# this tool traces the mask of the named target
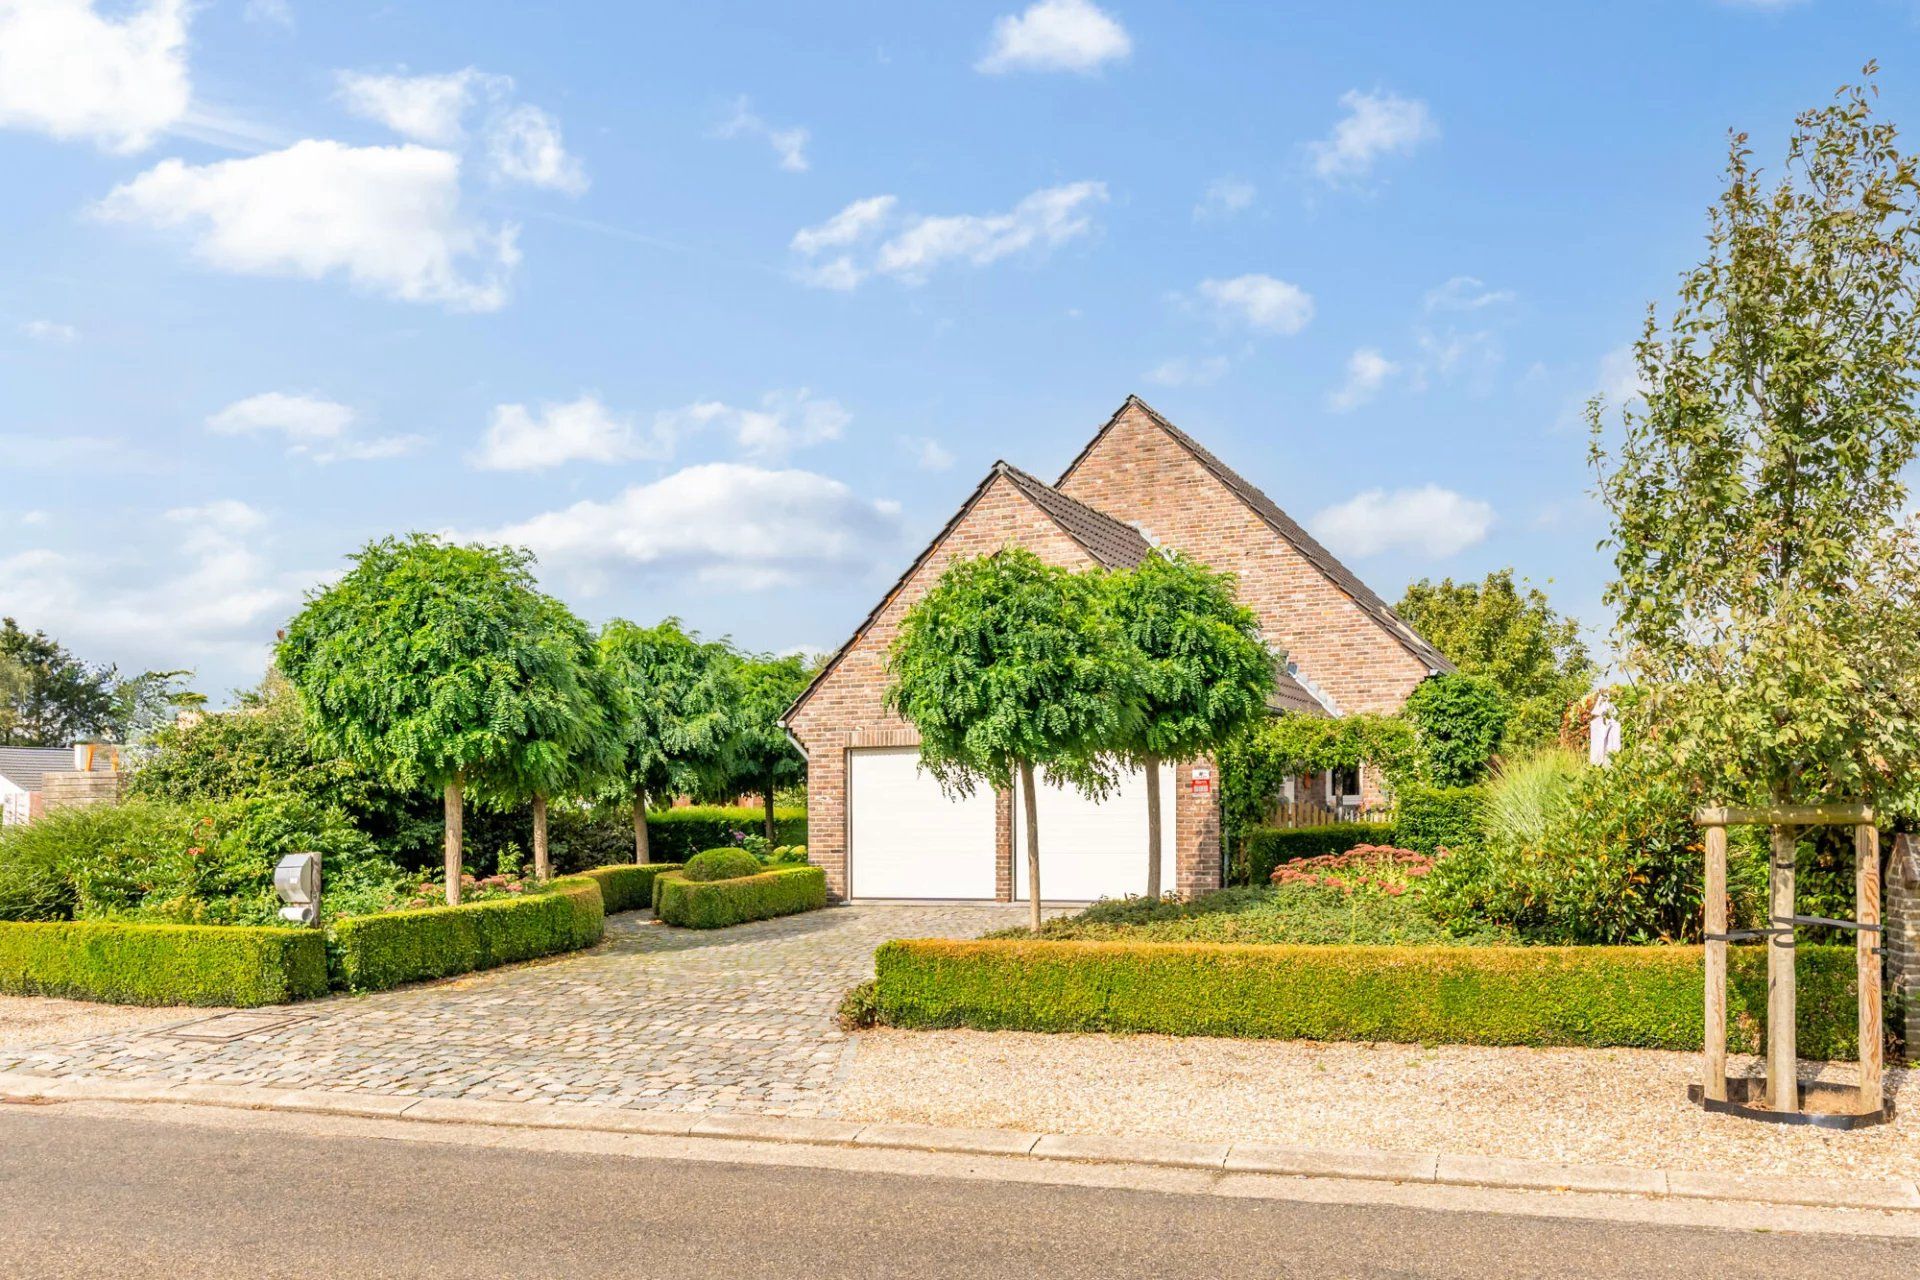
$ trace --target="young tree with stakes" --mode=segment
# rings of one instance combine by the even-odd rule
[[[999,791],[1017,784],[1026,815],[1026,853],[1032,929],[1040,929],[1042,896],[1034,769],[1098,797],[1115,784],[1111,744],[1130,739],[1139,726],[1138,662],[1104,606],[1098,577],[1048,565],[1024,548],[1010,547],[989,556],[953,561],[932,589],[908,610],[892,646],[887,703],[921,733],[921,764],[948,792],[967,795],[981,782]]]
[[[706,644],[684,630],[677,619],[669,618],[649,629],[621,619],[608,622],[598,637],[599,662],[614,710],[615,764],[610,774],[613,800],[632,801],[636,864],[650,861],[646,816],[650,800],[703,789],[719,773],[729,725],[723,666],[724,646]]]
[[[570,660],[564,648],[551,644],[551,618],[530,574],[531,554],[521,549],[453,543],[419,533],[373,542],[356,555],[347,575],[311,595],[286,630],[278,649],[278,666],[300,692],[316,749],[345,756],[399,787],[431,786],[444,795],[446,900],[457,905],[461,892],[463,804],[467,784],[500,776],[528,724],[544,723],[546,690],[563,677],[556,669]]]
[[[1162,884],[1162,819],[1159,777],[1162,763],[1212,754],[1263,714],[1275,687],[1277,657],[1264,644],[1253,612],[1237,601],[1234,577],[1177,554],[1155,551],[1133,570],[1113,573],[1106,577],[1106,603],[1123,638],[1137,656],[1141,712],[1131,737],[1113,743],[1118,756],[1143,769],[1147,791],[1148,856],[1147,897],[1159,897]]]

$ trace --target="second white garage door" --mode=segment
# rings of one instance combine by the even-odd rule
[[[851,897],[858,899],[992,899],[995,895],[995,797],[982,787],[970,797],[951,800],[919,766],[916,748],[855,749],[849,753],[847,800]]]
[[[1136,770],[1124,777],[1119,790],[1098,804],[1073,790],[1051,786],[1036,777],[1039,817],[1040,887],[1045,900],[1077,902],[1145,893],[1147,877],[1147,826],[1145,778]],[[1162,829],[1162,892],[1172,891],[1175,859],[1174,767],[1169,764],[1160,769]],[[1027,888],[1024,802],[1015,805],[1014,860],[1015,899],[1025,899]]]

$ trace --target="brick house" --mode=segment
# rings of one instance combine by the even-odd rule
[[[1275,709],[1312,715],[1394,711],[1419,682],[1451,665],[1397,617],[1391,608],[1260,491],[1136,397],[1129,398],[1052,486],[1002,461],[991,470],[781,721],[808,756],[809,852],[837,897],[1016,900],[1026,895],[1024,859],[1013,856],[1025,819],[1008,793],[949,798],[915,766],[916,731],[884,708],[887,654],[902,616],[955,558],[987,554],[1013,543],[1065,568],[1130,567],[1160,544],[1238,577],[1240,597],[1256,614],[1268,643],[1287,656]],[[1043,894],[1067,901],[1142,892],[1145,882],[1145,783],[1136,775],[1102,805],[1044,785],[1039,796]],[[1221,872],[1218,801],[1210,762],[1199,759],[1161,771],[1170,887],[1191,895],[1219,887]],[[1336,782],[1338,792],[1361,789],[1358,778]]]

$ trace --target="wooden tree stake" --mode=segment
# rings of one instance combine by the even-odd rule
[[[1883,1039],[1881,995],[1884,934],[1870,927],[1881,924],[1878,828],[1865,823],[1855,828],[1856,888],[1856,918],[1862,927],[1856,933],[1858,984],[1858,1039],[1860,1107],[1864,1113],[1882,1108]]]
[[[1727,940],[1711,936],[1725,934],[1728,928],[1726,886],[1727,858],[1727,833],[1724,826],[1708,826],[1705,837],[1704,925],[1708,937],[1705,943],[1705,1011],[1704,1034],[1705,1059],[1704,1098],[1721,1103],[1727,1101],[1726,1028]]]
[[[1795,843],[1791,829],[1777,824],[1771,828],[1770,897],[1769,927],[1790,932],[1768,936],[1767,971],[1768,1010],[1767,1019],[1767,1067],[1769,1107],[1776,1112],[1793,1112],[1799,1109],[1797,1056],[1795,939],[1789,919],[1795,914]]]

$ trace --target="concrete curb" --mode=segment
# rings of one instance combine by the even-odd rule
[[[1504,1189],[1750,1202],[1823,1208],[1920,1211],[1920,1183],[1907,1179],[1830,1179],[1587,1166],[1477,1156],[1375,1151],[1328,1151],[1246,1143],[1198,1143],[1164,1139],[1070,1135],[754,1115],[706,1115],[204,1083],[174,1083],[79,1077],[52,1077],[0,1071],[0,1101],[24,1103],[92,1101],[189,1105],[405,1120],[418,1123],[497,1126],[1021,1157],[1038,1160],[1158,1166],[1216,1172]]]

